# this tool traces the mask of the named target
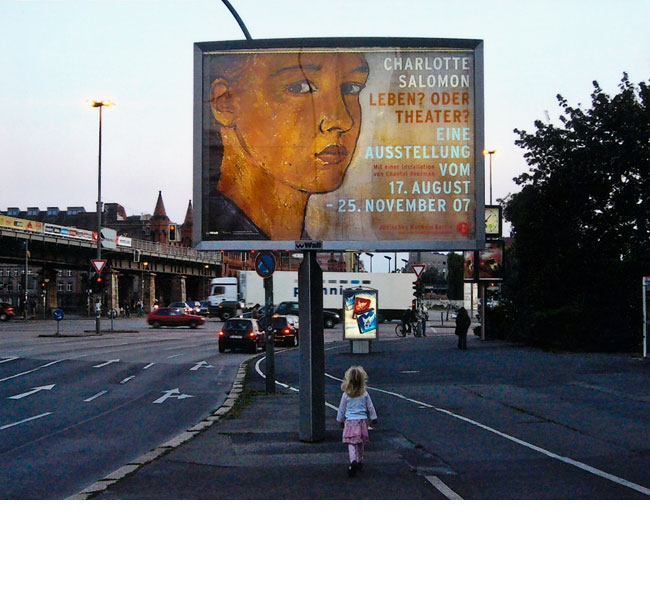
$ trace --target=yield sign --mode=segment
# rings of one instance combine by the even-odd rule
[[[100,275],[108,260],[104,259],[91,259],[91,263],[98,275]]]
[[[425,268],[425,264],[414,264],[410,266],[418,279],[419,279],[423,272]]]

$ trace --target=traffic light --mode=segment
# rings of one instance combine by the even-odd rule
[[[177,236],[177,226],[174,224],[170,224],[169,227],[169,241],[172,242],[178,241]]]
[[[417,298],[421,298],[423,294],[423,284],[421,280],[417,279],[413,284],[413,295]]]
[[[93,293],[99,293],[103,291],[104,285],[104,278],[100,275],[94,275],[90,282],[90,287]]]

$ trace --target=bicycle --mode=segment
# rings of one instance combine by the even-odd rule
[[[407,333],[404,324],[400,322],[396,325],[395,329],[395,333],[397,337],[406,337]]]

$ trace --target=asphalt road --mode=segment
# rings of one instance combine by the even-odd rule
[[[219,355],[216,334],[221,324],[212,320],[200,329],[179,328],[149,329],[143,319],[118,319],[113,324],[115,330],[134,331],[82,337],[39,337],[57,331],[54,322],[3,322],[0,334],[0,499],[51,499],[66,498],[133,459],[190,427],[220,405],[228,392],[239,365],[248,355],[240,353]],[[94,321],[63,321],[59,330],[67,335],[82,335],[86,330],[94,331]],[[110,321],[102,320],[102,331],[110,330]]]
[[[362,364],[369,374],[370,392],[380,418],[378,428],[394,429],[415,445],[417,469],[450,498],[479,499],[648,499],[650,490],[650,364],[638,358],[622,355],[553,353],[496,342],[483,342],[470,335],[468,351],[458,351],[452,329],[429,329],[428,338],[396,338],[389,324],[384,325],[370,355],[351,354],[348,344],[336,341],[326,345],[326,404],[331,412],[339,405],[341,378],[350,364]],[[298,351],[291,351],[276,355],[276,380],[298,388]],[[261,358],[257,369],[263,373],[264,365]]]

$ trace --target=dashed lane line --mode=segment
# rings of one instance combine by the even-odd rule
[[[11,423],[1,426],[0,425],[0,430],[3,430],[31,421],[50,415],[53,412],[47,412],[31,417],[27,418],[17,422]]]
[[[425,479],[439,491],[447,498],[451,500],[462,500],[463,498],[455,492],[448,486],[437,477],[435,476],[425,476]]]
[[[26,371],[9,376],[0,379],[0,382],[6,381],[15,378],[34,372],[41,369],[46,368],[55,364],[62,362],[68,359],[59,359],[34,368]]]

